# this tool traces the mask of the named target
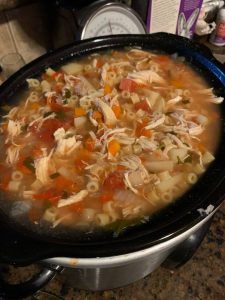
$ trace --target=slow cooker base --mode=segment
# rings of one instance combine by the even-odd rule
[[[119,266],[110,268],[90,268],[86,269],[76,268],[68,268],[63,271],[64,276],[65,274],[67,284],[75,288],[80,289],[95,291],[100,291],[117,288],[127,285],[141,279],[146,276],[159,267],[169,254],[167,249],[164,253],[160,253],[156,259],[150,259],[146,262],[146,258],[123,266]]]
[[[171,269],[175,269],[186,263],[194,254],[204,238],[212,222],[212,218],[210,218],[205,222],[203,222],[199,228],[191,232],[186,238],[182,238],[175,243],[171,243],[169,247],[162,248],[158,251],[140,259],[138,259],[122,265],[112,266],[104,266],[92,268],[88,267],[81,268],[77,267],[73,268],[68,267],[64,269],[62,273],[65,277],[65,280],[68,285],[77,289],[81,289],[95,291],[100,291],[122,287],[141,279],[148,275],[160,266],[161,264],[165,267]]]

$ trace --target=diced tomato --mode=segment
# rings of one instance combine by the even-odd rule
[[[92,152],[95,148],[95,141],[91,138],[87,138],[85,142],[85,146],[87,150]]]
[[[152,111],[147,102],[147,100],[143,100],[143,101],[138,102],[134,104],[135,109],[138,110],[140,109],[147,112],[151,113]]]
[[[63,72],[54,72],[51,76],[51,78],[55,79],[59,76],[61,75],[62,77],[64,75]]]
[[[42,151],[40,146],[40,148],[36,147],[35,146],[32,150],[32,157],[37,158],[41,158],[39,157],[43,156],[43,152]]]
[[[73,212],[75,212],[79,214],[83,211],[84,207],[83,203],[81,202],[77,202],[79,203],[75,203],[73,204],[68,206],[68,209]]]
[[[57,103],[53,102],[52,102],[50,103],[49,104],[49,105],[52,111],[55,112],[59,112],[64,111],[62,112],[71,111],[73,110],[73,108],[61,105]]]
[[[39,193],[33,195],[33,198],[36,200],[45,200],[51,202],[52,204],[56,204],[58,202],[62,195],[62,192],[53,188],[50,188],[49,190]]]
[[[81,171],[83,171],[87,165],[84,160],[80,159],[77,159],[75,162],[75,166],[76,170]]]
[[[0,181],[0,189],[5,190],[7,189],[9,182],[11,178],[11,172],[10,172],[7,170],[5,170],[4,173],[1,173],[5,175],[4,176],[3,175]],[[3,172],[3,170],[0,171]]]
[[[96,68],[101,68],[103,66],[104,62],[104,60],[100,57],[96,59]]]
[[[44,142],[46,143],[50,143],[54,142],[54,137],[53,135],[56,130],[61,127],[62,127],[62,123],[60,120],[56,119],[52,118],[54,119],[46,119],[42,124],[41,128],[39,130],[39,124],[40,123],[36,122],[31,126],[29,127],[29,131],[33,132],[36,136]]]
[[[133,80],[128,78],[125,78],[121,80],[119,87],[120,90],[125,90],[130,92],[134,92],[138,87],[138,84],[134,81]]]
[[[113,198],[113,193],[110,191],[103,191],[103,192],[100,197],[100,202],[104,203],[103,204],[107,202],[112,200]]]
[[[136,126],[136,130],[135,132],[137,137],[143,136],[150,137],[152,136],[152,131],[149,129],[145,129],[145,127],[147,124],[147,123],[144,119],[143,122],[137,122]]]
[[[142,134],[143,127],[143,123],[139,122],[137,122],[136,125],[136,131],[135,132],[137,137],[140,137]]]
[[[112,189],[118,189],[123,188],[125,187],[124,178],[124,173],[120,171],[115,171],[111,173],[105,179],[103,184],[104,188],[111,190]]]
[[[65,122],[64,120],[61,122],[62,126],[65,130],[67,130],[73,126],[74,124],[74,118],[71,116],[72,117],[68,116],[67,115]]]
[[[60,175],[55,178],[54,179],[54,183],[55,185],[59,190],[72,189],[73,185],[73,181],[70,180]]]
[[[64,85],[63,83],[57,83],[54,87],[54,91],[57,93],[61,93],[62,91],[62,89]]]

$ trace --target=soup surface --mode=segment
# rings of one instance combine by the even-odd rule
[[[157,54],[137,49],[128,49],[94,54],[69,63],[57,70],[49,69],[38,79],[27,79],[28,89],[19,98],[18,106],[10,107],[7,114],[3,116],[0,126],[2,143],[0,162],[0,188],[10,195],[5,201],[11,201],[11,215],[15,217],[25,213],[33,223],[47,222],[53,228],[60,224],[72,226],[93,225],[103,226],[117,221],[148,217],[173,201],[195,183],[213,159],[219,131],[219,114],[216,104],[221,103],[223,99],[214,95],[212,89],[207,86],[203,79],[178,57]]]

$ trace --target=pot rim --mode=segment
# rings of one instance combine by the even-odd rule
[[[169,249],[172,251],[174,248],[176,246],[187,238],[196,231],[212,217],[219,207],[217,209],[191,228],[176,236],[168,240],[158,244],[151,246],[148,248],[133,252],[120,255],[101,257],[85,258],[63,257],[55,257],[47,259],[40,261],[45,264],[56,265],[73,268],[99,268],[97,267],[105,268],[119,266],[124,265],[131,262],[142,259],[150,255],[158,253],[161,251]]]
[[[84,257],[105,256],[106,252],[113,256],[122,253],[127,253],[141,250],[163,242],[181,234],[205,218],[207,214],[200,214],[198,210],[201,208],[207,210],[210,204],[213,212],[223,200],[225,193],[225,186],[223,189],[225,162],[222,153],[225,153],[225,143],[221,142],[219,156],[202,177],[197,184],[182,197],[180,202],[177,200],[173,205],[173,211],[182,211],[182,213],[175,216],[170,212],[164,215],[164,219],[161,218],[162,224],[156,228],[154,232],[150,229],[151,225],[142,227],[136,230],[129,230],[119,238],[113,240],[109,239],[105,241],[98,240],[94,241],[78,241],[74,242],[58,240],[43,236],[19,227],[15,227],[15,223],[11,220],[5,219],[4,223],[11,227],[20,237],[26,241],[28,248],[33,248],[35,244],[40,246],[40,253],[32,256],[29,260],[56,256],[60,255]],[[0,88],[0,99],[8,99],[14,95],[24,84],[25,79],[37,75],[46,68],[61,64],[73,57],[111,48],[121,48],[129,46],[140,47],[151,50],[160,50],[170,54],[176,52],[181,55],[183,54],[190,62],[194,62],[198,67],[200,66],[218,88],[219,94],[224,95],[225,77],[222,64],[216,61],[210,52],[201,45],[196,44],[185,38],[166,33],[157,33],[149,35],[127,35],[109,36],[85,40],[73,44],[44,55],[24,67],[4,82]],[[219,178],[214,184],[210,183],[212,178]],[[53,250],[46,249],[53,245]],[[220,135],[225,136],[224,129]],[[194,201],[191,205],[188,200]],[[23,257],[25,261],[29,257]]]

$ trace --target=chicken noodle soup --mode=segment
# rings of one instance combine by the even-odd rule
[[[0,126],[5,145],[0,160],[0,188],[13,196],[12,205],[12,214],[16,215],[25,211],[31,221],[37,224],[44,221],[54,227],[60,224],[73,226],[90,225],[104,226],[119,220],[126,220],[147,217],[173,201],[195,183],[208,166],[214,159],[219,120],[219,113],[216,105],[224,100],[214,95],[212,89],[208,87],[201,77],[178,57],[152,53],[138,49],[126,49],[120,51],[114,50],[90,55],[69,63],[56,70],[48,68],[39,79],[27,79],[28,87],[18,105],[12,108],[3,117]]]

